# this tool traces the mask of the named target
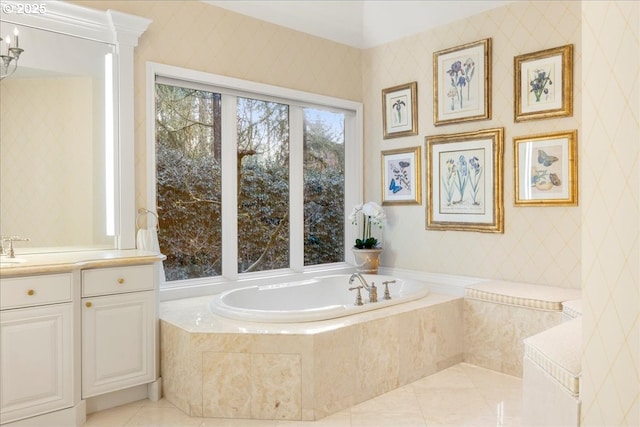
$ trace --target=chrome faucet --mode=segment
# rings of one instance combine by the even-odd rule
[[[353,273],[349,279],[349,285],[353,284],[356,278],[360,281],[361,285],[369,294],[369,302],[374,303],[378,301],[377,296],[377,288],[373,281],[370,286],[364,278],[361,273]],[[351,291],[356,288],[350,288]]]

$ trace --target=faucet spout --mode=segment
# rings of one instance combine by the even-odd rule
[[[360,282],[365,290],[369,291],[370,287],[364,278],[361,273],[354,273],[350,276],[349,281],[349,285],[353,284],[354,280],[357,278]]]

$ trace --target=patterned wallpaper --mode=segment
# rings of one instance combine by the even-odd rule
[[[505,127],[504,154],[504,234],[490,234],[471,232],[426,230],[425,202],[420,206],[388,206],[389,227],[385,231],[385,250],[381,263],[401,268],[500,279],[575,288],[581,287],[581,207],[514,207],[512,137],[581,128],[581,85],[576,83],[574,93],[574,113],[572,117],[514,123],[513,56],[570,44],[574,45],[574,82],[581,82],[580,3],[571,1],[559,2],[528,2],[522,1],[441,27],[420,33],[365,51],[363,61],[365,120],[365,199],[381,200],[380,151],[403,147],[421,146],[423,155],[423,187],[426,201],[425,136],[454,133],[500,127]],[[432,53],[490,37],[493,44],[492,119],[434,127],[433,122],[433,86]],[[381,89],[412,81],[418,81],[419,136],[382,140]]]
[[[583,5],[582,18],[583,62],[583,113],[582,144],[582,266],[583,288],[583,347],[581,391],[583,426],[640,426],[640,418],[640,161],[640,2],[585,1]]]

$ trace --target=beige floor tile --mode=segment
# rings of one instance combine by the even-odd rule
[[[449,389],[453,388],[460,389],[467,389],[474,388],[474,384],[464,368],[459,364],[439,372],[416,381],[412,384],[416,393],[418,394],[427,392],[434,389],[445,388]]]
[[[352,427],[350,410],[349,408],[316,421],[278,421],[276,427]]]
[[[164,398],[163,398],[157,401],[153,401],[148,399],[145,399],[138,402],[141,402],[141,407],[158,407],[158,408],[162,407],[175,408],[175,405],[174,405],[166,399]]]
[[[123,426],[136,415],[141,408],[141,406],[129,404],[121,406],[97,412],[87,415],[87,419],[83,427],[106,427]]]
[[[170,427],[187,427],[200,426],[203,422],[202,418],[188,416],[178,409],[169,407],[143,407],[123,426]]]
[[[464,426],[471,425],[479,419],[493,416],[493,412],[488,404],[476,388],[440,388],[434,389],[429,393],[416,394],[424,417],[428,425],[435,424],[463,425]]]
[[[261,420],[239,419],[210,418],[209,418],[203,418],[203,422],[201,427],[276,427],[278,421],[270,420]]]
[[[89,415],[84,427],[114,427],[137,426],[170,427],[378,427],[519,427],[521,423],[522,379],[463,363],[389,392],[317,421],[287,421],[205,418],[189,417],[165,399],[155,402],[145,399]]]

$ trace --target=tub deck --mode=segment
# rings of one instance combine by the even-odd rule
[[[336,319],[301,323],[256,323],[229,319],[213,314],[209,309],[210,296],[161,303],[161,360],[164,396],[189,416],[258,419],[316,420],[461,362],[463,355],[463,298],[431,293],[422,299]]]

